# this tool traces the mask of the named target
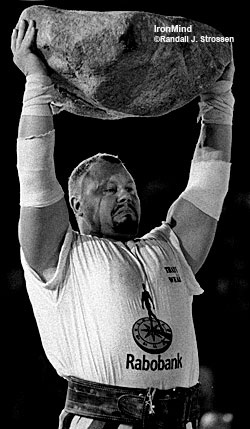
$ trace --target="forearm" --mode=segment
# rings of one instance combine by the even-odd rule
[[[51,205],[60,200],[63,196],[63,192],[56,178],[54,163],[54,142],[53,119],[51,107],[51,103],[53,100],[53,84],[48,76],[37,73],[28,76],[23,100],[23,107],[20,121],[17,144],[17,162],[20,184],[20,200],[21,206],[45,207]]]
[[[207,93],[201,94],[200,111],[199,115],[202,119],[201,130],[191,166],[188,184],[181,197],[191,203],[209,216],[218,220],[221,212],[224,199],[228,189],[230,173],[230,168],[232,137],[232,122],[233,116],[234,98],[231,91],[232,82],[228,80],[222,79],[216,83]]]
[[[51,107],[51,103],[53,100],[53,96],[54,88],[50,78],[46,75],[42,73],[35,73],[28,76],[27,78],[23,100],[23,106],[19,123],[18,134],[18,138],[24,138],[42,135],[51,131],[54,127]]]
[[[194,161],[218,160],[230,162],[231,157],[232,135],[232,126],[225,124],[202,124],[200,134],[196,148],[194,154]]]
[[[201,131],[194,155],[194,161],[219,160],[227,162],[230,162],[231,156],[232,132],[233,113],[234,103],[234,98],[231,89],[234,70],[233,62],[231,62],[224,73],[221,79],[214,84],[206,93],[201,94],[199,106],[200,110],[198,119],[201,118],[202,122]]]
[[[32,136],[37,136],[45,134],[49,132],[54,129],[53,115],[45,117],[39,116],[21,115],[19,123],[18,134],[18,138],[26,138]]]

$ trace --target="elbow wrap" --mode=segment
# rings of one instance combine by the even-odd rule
[[[39,207],[43,207],[51,205],[58,201],[63,197],[64,193],[59,183],[56,178],[53,158],[54,150],[54,129],[52,131],[46,134],[35,137],[23,138],[18,138],[17,143],[17,165],[20,184],[20,206]]]
[[[225,196],[226,196],[228,189],[230,174],[231,163],[217,160],[201,161],[194,161],[193,159],[191,166],[189,180],[186,188],[180,196],[184,199],[189,201],[202,211],[217,220],[219,220]]]

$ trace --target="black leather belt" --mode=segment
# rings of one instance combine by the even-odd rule
[[[68,387],[65,408],[66,415],[70,417],[77,415],[105,422],[114,422],[131,425],[137,428],[159,428],[165,427],[170,429],[185,428],[187,422],[192,422],[193,428],[198,427],[197,424],[199,417],[199,383],[194,386],[189,388],[177,387],[173,389],[163,390],[151,388],[146,389],[132,388],[118,386],[114,386],[82,380],[71,376],[68,380]],[[60,427],[67,427],[63,425]]]

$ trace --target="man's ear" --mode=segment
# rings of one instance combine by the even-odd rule
[[[75,215],[78,216],[83,216],[82,207],[81,201],[75,196],[72,196],[70,200],[70,204],[72,208]]]

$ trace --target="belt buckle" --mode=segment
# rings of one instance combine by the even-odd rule
[[[155,410],[155,405],[153,405],[153,400],[156,390],[156,388],[148,388],[147,391],[144,405],[148,410],[148,414],[152,415],[155,414],[154,408]]]

